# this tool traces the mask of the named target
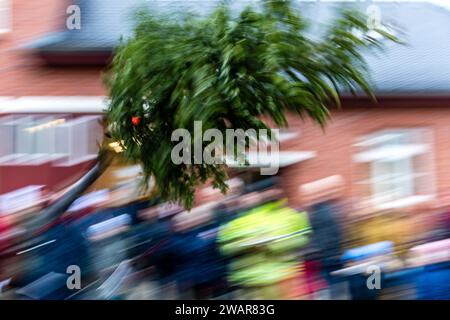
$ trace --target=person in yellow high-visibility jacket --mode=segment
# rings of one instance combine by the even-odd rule
[[[229,281],[242,287],[254,290],[246,290],[247,298],[255,298],[270,299],[283,297],[281,284],[289,279],[299,278],[299,266],[298,249],[302,247],[308,243],[308,234],[310,230],[309,222],[306,212],[300,213],[285,206],[286,200],[279,200],[254,208],[222,227],[217,237],[222,251],[225,255],[234,257],[230,266]]]

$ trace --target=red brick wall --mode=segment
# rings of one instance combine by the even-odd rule
[[[65,26],[66,8],[72,2],[68,0],[41,0],[37,1],[23,0],[11,0],[13,9],[12,20],[12,31],[6,34],[0,34],[0,96],[45,96],[50,95],[54,96],[63,95],[104,95],[105,93],[100,77],[101,67],[47,67],[32,53],[21,48],[25,44],[48,33],[62,30]]]
[[[0,165],[0,194],[7,193],[24,187],[30,185],[45,185],[56,191],[76,182],[78,180],[94,165],[94,161],[88,161],[69,166],[57,166],[51,162],[47,162],[40,165]]]

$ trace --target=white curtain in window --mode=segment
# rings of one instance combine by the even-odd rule
[[[413,162],[411,157],[400,159],[393,161],[376,161],[372,163],[373,191],[374,198],[378,201],[390,201],[414,195],[414,177]]]

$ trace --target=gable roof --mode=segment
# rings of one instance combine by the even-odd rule
[[[377,95],[393,96],[398,95],[433,96],[450,96],[450,11],[428,3],[406,2],[366,2],[344,3],[364,12],[371,3],[377,5],[381,9],[382,21],[393,24],[401,29],[402,33],[398,35],[407,45],[387,43],[385,51],[381,54],[370,54],[366,56],[374,89]],[[188,1],[172,0],[78,0],[73,2],[81,7],[81,30],[67,30],[48,35],[31,43],[29,47],[43,53],[78,53],[112,52],[119,43],[121,38],[126,38],[132,35],[134,25],[133,18],[136,11],[146,6],[153,10],[175,18],[178,11],[189,12],[202,15],[212,11],[220,0],[192,0]],[[312,22],[314,27],[331,20],[336,10],[343,3],[329,2],[300,2],[294,0],[301,13]],[[229,1],[233,12],[238,12],[246,6],[258,2],[249,0]]]

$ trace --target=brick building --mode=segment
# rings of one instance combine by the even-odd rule
[[[101,129],[97,121],[102,109],[105,91],[100,80],[101,71],[104,67],[104,58],[101,63],[76,66],[78,54],[67,58],[59,64],[53,62],[44,54],[33,48],[34,42],[46,36],[64,31],[67,7],[71,1],[48,0],[44,1],[21,1],[1,0],[0,8],[0,131],[3,141],[0,151],[0,195],[31,185],[42,186],[58,189],[72,183],[92,165],[97,151],[96,140],[102,136]]]

